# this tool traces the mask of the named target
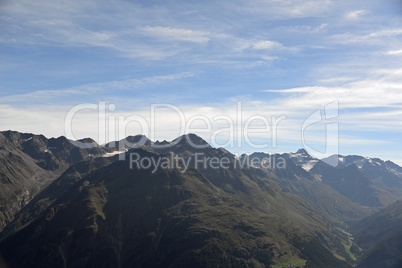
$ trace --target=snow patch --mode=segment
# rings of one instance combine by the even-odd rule
[[[370,159],[366,157],[367,158],[361,158],[363,159],[356,160],[352,162],[354,164],[359,168],[361,169],[365,163],[369,160],[372,160]]]
[[[394,169],[387,166],[386,165],[386,169],[392,173],[398,176],[402,177],[402,173],[401,173]]]
[[[111,157],[115,155],[121,154],[127,152],[125,151],[115,151],[113,152],[107,153],[102,156],[103,157]]]
[[[302,168],[306,170],[307,171],[309,171],[317,164],[318,160],[311,160],[302,165]]]

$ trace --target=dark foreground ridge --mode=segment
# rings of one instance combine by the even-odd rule
[[[135,136],[101,147],[88,138],[79,142],[94,145],[80,148],[65,138],[49,139],[42,136],[8,131],[0,133],[1,214],[3,225],[0,235],[0,250],[9,267],[354,267],[399,267],[402,250],[400,246],[400,202],[390,205],[402,197],[402,169],[392,162],[355,156],[344,161],[337,167],[332,167],[300,150],[296,153],[271,155],[258,153],[238,158],[223,148],[212,148],[206,141],[194,134],[185,135],[171,142],[152,142],[144,136]],[[190,165],[183,173],[183,167],[170,166],[153,170],[130,165],[130,154],[157,160],[173,154],[184,159],[193,159],[198,153],[210,158],[248,161],[253,158],[263,159],[248,166],[211,167],[200,168]],[[285,166],[281,169],[259,163],[277,161],[283,157]],[[391,245],[395,251],[384,252],[387,248],[380,245]],[[120,162],[118,153],[126,154],[125,160]],[[369,218],[361,220],[379,210]],[[377,256],[387,256],[384,260]]]

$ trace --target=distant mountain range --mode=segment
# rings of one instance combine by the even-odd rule
[[[195,134],[184,135],[170,142],[150,141],[147,137],[138,135],[101,146],[90,139],[79,140],[80,145],[63,137],[48,139],[43,136],[9,131],[0,132],[0,250],[8,267],[355,267],[401,267],[401,231],[402,168],[392,162],[358,156],[331,156],[338,159],[339,165],[333,168],[323,160],[313,158],[303,148],[295,153],[275,154],[256,153],[237,157],[223,148],[214,148]],[[140,167],[139,162],[149,168]]]

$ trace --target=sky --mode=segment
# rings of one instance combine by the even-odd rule
[[[323,156],[328,153],[354,154],[390,160],[402,165],[402,82],[402,2],[394,0],[378,1],[283,0],[183,1],[106,1],[2,0],[0,6],[0,129],[42,134],[48,137],[66,136],[72,139],[91,137],[101,143],[130,135],[144,134],[154,140],[171,140],[184,133],[196,133],[216,147],[222,146],[235,153],[259,151],[270,152],[293,152],[302,147]]]

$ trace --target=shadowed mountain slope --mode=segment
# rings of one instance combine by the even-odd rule
[[[0,250],[12,267],[254,267],[350,267],[356,264],[354,255],[362,254],[350,235],[342,230],[353,224],[352,232],[363,251],[360,264],[370,263],[380,255],[393,259],[395,263],[377,262],[382,265],[393,265],[399,261],[395,256],[395,251],[385,250],[391,246],[398,250],[400,233],[396,230],[395,209],[388,209],[375,220],[368,220],[359,233],[353,225],[372,212],[395,200],[398,196],[399,175],[402,168],[391,162],[354,156],[345,158],[339,167],[333,167],[320,160],[312,158],[304,149],[295,153],[271,155],[259,153],[237,157],[223,148],[213,149],[206,141],[194,134],[184,135],[170,142],[152,142],[146,136],[137,135],[100,147],[91,138],[73,142],[64,138],[48,139],[42,136],[8,131],[0,133],[0,172],[2,183],[0,190],[13,190],[2,194],[3,201],[11,195],[13,203],[5,205],[1,211],[6,223],[13,219],[0,234]],[[381,219],[391,222],[391,227],[376,228]],[[388,171],[396,176],[388,178]],[[376,169],[368,174],[369,167]]]
[[[365,267],[369,268],[374,267],[402,267],[402,200],[399,201],[383,209],[369,217],[364,219],[352,226],[350,230],[354,235],[355,239],[358,244],[364,251],[359,267]]]
[[[105,149],[98,147],[90,149],[85,149],[77,147],[64,137],[54,138],[48,139],[41,135],[37,135],[12,131],[4,131],[0,133],[0,230],[4,228],[6,224],[12,220],[17,212],[24,206],[41,190],[71,165],[92,157],[105,154]]]
[[[22,228],[18,227],[1,244],[1,250],[11,264],[20,267],[60,266],[69,267],[137,267],[210,267],[214,266],[229,267],[268,267],[274,263],[287,265],[306,263],[311,267],[351,267],[344,259],[350,260],[342,245],[347,239],[313,209],[307,202],[293,194],[284,192],[272,179],[259,176],[257,170],[234,167],[212,169],[194,168],[195,161],[184,173],[182,168],[157,169],[154,173],[149,169],[129,168],[129,157],[124,161],[118,161],[93,171],[79,180],[41,212],[27,222]],[[156,153],[151,150],[136,149],[129,152],[139,154],[144,158],[157,160],[169,155]],[[209,155],[225,156],[234,161],[233,156],[218,149],[209,148],[205,153]],[[195,157],[186,150],[182,153],[190,158]]]

